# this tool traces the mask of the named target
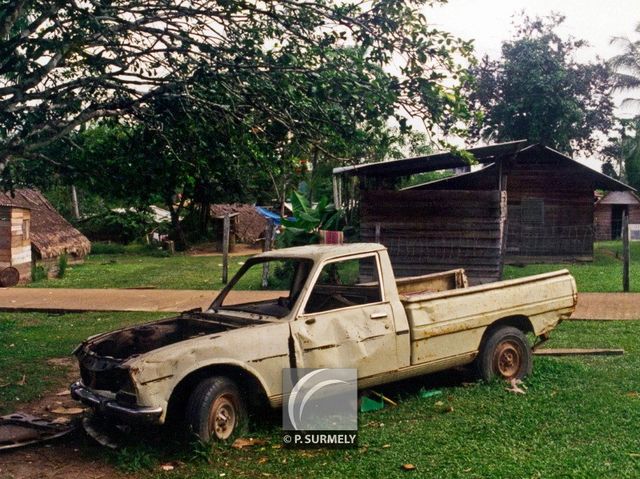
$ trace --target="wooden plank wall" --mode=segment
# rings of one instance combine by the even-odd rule
[[[360,210],[361,220],[361,240],[367,242],[380,242],[388,248],[396,276],[401,277],[420,275],[462,267],[466,269],[471,285],[498,280],[501,273],[504,222],[506,218],[506,193],[497,191],[435,190],[409,190],[403,191],[373,190],[361,192]]]
[[[599,204],[595,206],[594,215],[595,239],[597,241],[606,241],[612,239],[611,231],[612,211],[612,204]],[[634,205],[628,205],[629,223],[631,224],[640,224],[640,206]]]
[[[0,206],[0,268],[5,268],[11,266],[11,243],[12,239],[11,230],[11,208],[4,206]]]
[[[593,186],[591,180],[584,175],[578,175],[571,164],[539,161],[529,158],[524,161],[518,161],[509,168],[507,184],[508,200],[507,238],[506,245],[507,261],[517,261],[534,262],[540,259],[552,261],[554,260],[591,259],[593,255]],[[544,225],[530,225],[522,221],[521,204],[523,199],[540,199],[544,200]]]
[[[30,280],[31,272],[31,242],[29,238],[24,236],[24,221],[30,221],[30,211],[26,209],[14,207],[0,207],[0,268],[5,268],[11,266],[16,268],[20,274],[20,280],[23,282]]]
[[[595,238],[596,241],[605,241],[611,239],[611,231],[612,227],[611,223],[612,219],[612,206],[609,204],[600,204],[595,206],[594,216]]]

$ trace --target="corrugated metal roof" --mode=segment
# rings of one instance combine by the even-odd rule
[[[632,187],[600,172],[596,171],[566,155],[546,146],[539,144],[535,144],[522,149],[520,153],[524,153],[528,151],[533,151],[538,150],[558,159],[570,162],[582,174],[589,177],[593,180],[595,189],[600,189],[610,191],[636,191]]]
[[[578,173],[587,176],[593,181],[595,189],[601,189],[609,191],[635,191],[632,187],[582,164],[572,158],[544,145],[538,144],[526,146],[527,140],[498,144],[466,150],[474,155],[478,162],[487,166],[527,152],[538,152],[551,159],[568,162],[575,167]],[[446,152],[421,157],[338,168],[333,169],[334,175],[338,174],[355,175],[369,177],[392,177],[405,176],[430,171],[467,166],[465,160],[451,152]],[[466,174],[471,177],[475,175],[486,174],[486,168]],[[453,181],[459,176],[455,176],[436,181],[442,183]],[[418,188],[425,185],[417,185],[411,188]]]
[[[468,166],[467,161],[452,151],[447,151],[424,156],[390,161],[334,168],[333,175],[341,174],[346,175],[389,177],[405,176],[424,172]],[[493,163],[499,158],[512,156],[527,145],[527,140],[520,140],[473,148],[465,150],[473,155],[478,162],[482,164]]]

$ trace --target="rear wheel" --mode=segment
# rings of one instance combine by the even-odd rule
[[[206,379],[199,383],[191,395],[187,405],[186,418],[192,432],[204,441],[223,441],[237,436],[246,427],[247,417],[245,405],[239,390],[235,383],[226,377],[219,376]]]
[[[508,326],[504,326],[493,330],[484,342],[476,362],[479,376],[486,381],[490,381],[496,377],[508,380],[513,379],[520,379],[531,373],[532,367],[532,352],[525,334],[519,329]]]

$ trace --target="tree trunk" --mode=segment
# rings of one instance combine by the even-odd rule
[[[315,195],[317,176],[317,168],[319,157],[319,149],[315,146],[312,155],[311,170],[309,186],[310,186],[310,202],[312,205],[315,200]]]
[[[200,222],[199,220],[200,226],[200,232],[203,237],[206,237],[207,235],[208,224],[210,216],[210,202],[203,200],[200,204]]]
[[[76,188],[74,185],[71,185],[71,191],[72,207],[73,217],[77,220],[81,219],[80,218],[80,214],[78,198]]]
[[[180,223],[180,215],[179,217],[182,201],[179,207],[174,207],[172,200],[166,200],[165,203],[170,213],[172,229],[172,234],[170,235],[174,241],[177,251],[185,251],[187,247],[187,243],[185,235]]]

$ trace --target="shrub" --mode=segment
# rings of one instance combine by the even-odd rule
[[[68,263],[68,258],[66,254],[64,254],[59,257],[58,262],[58,266],[57,277],[61,279],[64,277],[67,269]]]
[[[142,237],[154,228],[156,224],[151,215],[147,212],[129,211],[118,212],[116,211],[108,211],[103,214],[94,216],[82,222],[79,226],[80,230],[88,237],[92,240],[113,241],[127,244]]]
[[[31,274],[32,280],[32,282],[37,282],[48,278],[48,269],[44,267],[46,266],[40,265],[32,264]]]
[[[119,243],[101,242],[94,242],[91,246],[91,254],[103,255],[124,254],[125,252],[125,246]]]

